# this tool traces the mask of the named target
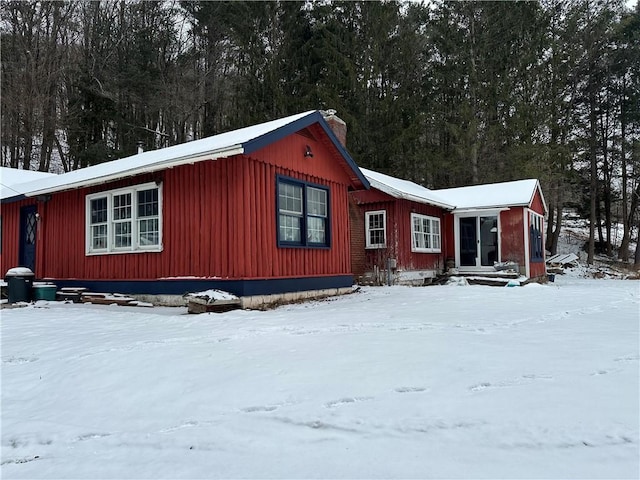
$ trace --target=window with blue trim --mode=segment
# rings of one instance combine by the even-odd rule
[[[529,216],[530,236],[530,256],[531,262],[542,262],[544,259],[544,245],[542,232],[543,226],[543,217],[531,211]]]
[[[278,244],[284,246],[317,247],[326,247],[330,246],[329,223],[329,193],[327,188],[283,177],[278,177],[278,196],[277,200],[278,216]]]

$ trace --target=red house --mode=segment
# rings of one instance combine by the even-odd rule
[[[339,292],[352,286],[348,190],[366,188],[369,184],[332,129],[332,124],[338,132],[344,123],[330,112],[326,118],[320,111],[312,111],[163,149],[145,152],[126,158],[20,185],[20,195],[2,194],[2,269],[23,265],[32,268],[37,278],[51,280],[60,286],[81,286],[98,291],[145,295],[176,295],[214,288],[227,291],[243,298],[245,306],[276,300],[286,293],[288,299]],[[31,236],[25,234],[35,218]]]
[[[431,190],[414,183],[368,170],[362,169],[371,186],[371,190],[352,192],[352,268],[356,276],[379,283],[399,283],[422,284],[446,270],[456,268],[460,273],[479,274],[493,272],[507,263],[529,279],[547,279],[544,258],[544,216],[547,210],[538,180],[526,180],[439,190]]]

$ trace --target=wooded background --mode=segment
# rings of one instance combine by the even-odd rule
[[[36,170],[72,170],[134,154],[140,141],[146,149],[155,149],[313,109],[335,109],[348,125],[347,146],[357,164],[435,188],[539,177],[549,206],[547,248],[555,253],[562,210],[570,205],[591,220],[590,263],[598,250],[628,261],[630,233],[639,220],[640,180],[640,6],[629,10],[621,0],[542,0],[538,2],[305,2],[107,1],[7,1],[0,3],[2,80],[1,165]],[[623,224],[622,247],[615,251],[611,232],[617,222]]]

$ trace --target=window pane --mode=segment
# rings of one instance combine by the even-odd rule
[[[116,248],[121,247],[131,247],[131,222],[120,222],[114,224],[114,245]]]
[[[92,249],[107,249],[107,225],[91,226],[91,243]]]
[[[148,246],[152,246],[159,245],[159,223],[158,219],[144,219],[139,221],[139,243],[141,247]]]
[[[414,234],[414,247],[417,248],[423,248],[423,238],[421,233],[417,232],[415,233]]]
[[[281,214],[279,216],[279,224],[280,240],[286,242],[294,242],[298,243],[301,242],[301,217],[294,216]]]
[[[309,217],[308,221],[307,234],[309,243],[318,243],[325,244],[325,219],[320,217]]]
[[[369,225],[370,229],[375,229],[384,228],[384,215],[382,214],[373,214],[369,216]]]
[[[157,216],[159,210],[158,203],[158,188],[147,190],[137,192],[138,210],[138,217],[144,217]]]
[[[307,206],[308,210],[307,214],[311,215],[315,215],[325,217],[327,216],[327,203],[326,198],[328,193],[324,190],[308,187],[307,192],[308,197],[307,200]]]
[[[92,199],[90,202],[91,220],[91,224],[103,223],[107,221],[107,197]]]
[[[432,248],[436,249],[440,249],[441,248],[440,241],[440,221],[437,219],[433,219],[432,222],[432,228],[433,236],[432,234],[433,243]]]
[[[370,244],[373,245],[385,245],[384,230],[371,230],[370,233]]]
[[[302,188],[301,186],[280,182],[279,185],[279,207],[281,211],[296,213],[302,215]]]
[[[118,220],[127,219],[131,218],[131,194],[129,193],[119,195],[113,195],[113,220]]]

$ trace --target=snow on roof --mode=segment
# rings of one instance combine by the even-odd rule
[[[361,170],[369,182],[372,187],[382,191],[396,198],[401,198],[409,200],[433,205],[448,209],[453,209],[455,205],[443,197],[431,190],[427,188],[410,181],[404,180],[367,169],[361,168]]]
[[[0,198],[3,199],[23,195],[27,190],[21,185],[37,180],[41,180],[44,178],[54,177],[58,175],[51,173],[4,167],[0,167]]]
[[[455,206],[457,210],[468,209],[474,209],[497,208],[513,206],[530,206],[536,191],[539,187],[539,182],[535,179],[522,180],[498,183],[478,185],[454,188],[436,190],[435,193],[447,201]]]
[[[372,187],[382,191],[396,198],[401,198],[422,203],[430,204],[453,210],[502,208],[512,206],[530,206],[536,191],[539,187],[539,183],[536,179],[532,179],[470,186],[446,189],[432,190],[410,181],[404,180],[367,169],[361,168],[362,172],[369,181]],[[542,200],[546,212],[546,205],[542,196]]]
[[[43,179],[26,184],[23,193],[31,196],[104,183],[121,178],[164,169],[170,167],[206,160],[213,160],[251,152],[265,145],[264,141],[274,141],[283,136],[299,130],[311,124],[322,120],[322,114],[315,109],[295,115],[189,142],[161,149],[146,152]],[[356,177],[366,185],[366,181],[349,155],[339,144],[326,124],[323,124],[352,169]]]

